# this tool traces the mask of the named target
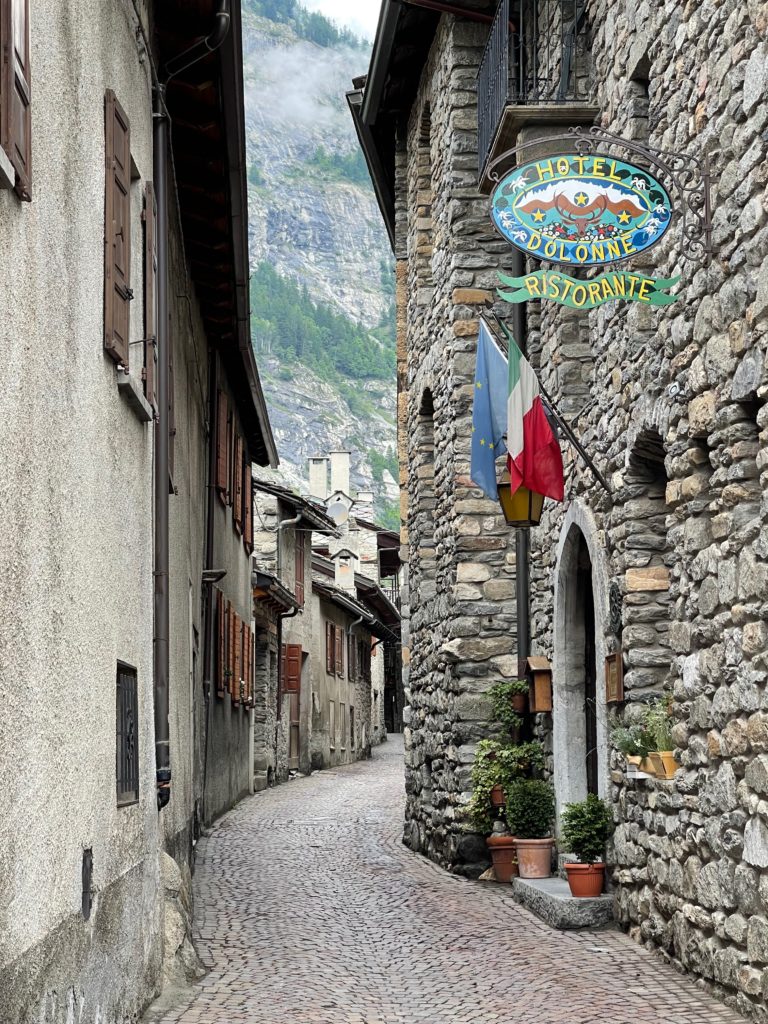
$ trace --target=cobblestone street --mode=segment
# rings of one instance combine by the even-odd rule
[[[695,985],[617,931],[572,934],[555,933],[513,902],[507,889],[450,876],[401,845],[402,791],[402,742],[395,736],[368,761],[301,779],[246,800],[221,820],[199,847],[196,878],[196,944],[209,973],[170,1011],[149,1014],[150,1022],[194,1024],[411,1024],[489,1024],[495,1022],[541,1024],[736,1024],[744,1019],[703,994]]]

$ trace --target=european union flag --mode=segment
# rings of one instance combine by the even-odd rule
[[[490,498],[496,500],[498,496],[495,463],[496,458],[507,453],[503,437],[507,428],[508,367],[506,359],[497,346],[487,326],[481,318],[477,351],[473,408],[470,476],[473,482]]]

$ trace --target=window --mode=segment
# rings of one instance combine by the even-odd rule
[[[13,185],[19,197],[25,201],[31,201],[31,109],[30,62],[29,0],[0,0],[0,50],[2,54],[2,63],[0,67],[0,144],[13,170]]]
[[[295,597],[301,607],[303,607],[305,602],[305,539],[303,534],[296,530],[295,553]]]
[[[326,673],[331,674],[335,674],[335,627],[333,623],[326,621]]]
[[[339,708],[339,717],[340,735],[341,749],[346,751],[346,706],[344,703],[340,703]]]
[[[138,751],[138,707],[137,674],[136,669],[122,663],[117,664],[116,709],[116,767],[117,801],[118,806],[125,806],[136,803],[139,798]]]
[[[343,676],[344,670],[344,629],[340,626],[335,626],[335,674],[338,676]]]
[[[216,456],[216,487],[217,493],[222,503],[226,505],[228,500],[229,468],[228,446],[229,442],[229,415],[227,394],[219,389],[217,393]]]
[[[350,747],[354,752],[355,748],[355,712],[354,707],[350,706],[349,712],[350,716],[350,722],[349,720],[350,730]]]
[[[330,749],[335,751],[336,743],[336,730],[335,707],[335,702],[332,700],[329,701],[329,735]]]
[[[131,170],[129,121],[112,90],[107,90],[105,104],[105,152],[106,174],[105,206],[105,282],[104,325],[104,348],[113,360],[128,368],[129,339],[129,304],[133,296],[130,286],[130,178]]]

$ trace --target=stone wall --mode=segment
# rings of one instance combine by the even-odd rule
[[[495,502],[484,498],[468,477],[475,353],[481,308],[492,295],[497,268],[509,261],[509,247],[492,232],[485,199],[477,192],[476,73],[487,31],[484,26],[443,18],[409,120],[406,143],[397,158],[397,255],[399,427],[404,556],[409,565],[403,595],[403,633],[406,697],[405,727],[407,800],[405,842],[458,873],[477,874],[487,863],[483,839],[470,831],[461,813],[471,793],[470,770],[477,742],[489,734],[489,703],[484,694],[493,683],[516,676],[514,596],[514,539]]]
[[[602,690],[602,660],[597,659],[598,703],[608,728],[635,717],[641,702],[661,693],[673,694],[674,735],[682,765],[673,781],[628,781],[606,734],[599,788],[614,804],[618,824],[612,857],[619,920],[632,934],[715,986],[744,1012],[766,1021],[764,976],[768,962],[768,704],[766,664],[768,577],[765,494],[768,477],[765,352],[768,345],[768,161],[765,156],[768,4],[734,1],[629,5],[623,1],[588,4],[601,123],[612,131],[665,150],[710,158],[713,178],[713,258],[709,267],[685,260],[679,222],[636,266],[659,278],[682,274],[679,300],[662,310],[614,302],[586,315],[529,302],[529,351],[544,381],[611,485],[609,496],[568,453],[565,505],[548,505],[540,528],[533,532],[532,578],[534,647],[553,658],[555,697],[567,686],[565,641],[557,625],[574,613],[558,584],[569,531],[578,530],[601,560],[592,559],[598,645],[605,654],[622,646],[627,702],[606,708]]]

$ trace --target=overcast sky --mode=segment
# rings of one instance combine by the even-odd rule
[[[358,35],[372,41],[374,37],[381,5],[381,0],[301,0],[302,5],[310,10],[319,11],[331,20],[341,26],[349,28]]]

